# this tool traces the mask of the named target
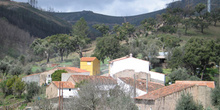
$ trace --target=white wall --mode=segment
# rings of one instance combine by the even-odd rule
[[[165,85],[165,74],[155,72],[151,71],[149,72],[150,74],[152,79],[160,80],[160,81],[164,82]]]
[[[149,63],[148,61],[144,61],[136,58],[131,57],[129,58],[113,62],[108,66],[110,66],[109,69],[110,76],[112,76],[116,73],[120,72],[124,70],[131,69],[135,71],[136,72],[144,72],[149,73]]]
[[[75,88],[64,88],[63,91],[63,97],[66,98],[73,97],[77,95],[78,95],[77,89]],[[58,88],[58,92],[57,96],[59,96],[59,90]],[[62,94],[62,89],[60,89],[61,94],[60,95]],[[68,90],[71,89],[71,91]]]
[[[121,88],[123,90],[126,92],[130,92],[135,93],[133,91],[133,89],[134,91],[133,86],[127,84],[121,80],[122,79],[117,78],[117,82],[118,84]],[[146,92],[141,90],[137,88],[136,89],[136,96],[134,97],[136,97],[146,94]],[[129,95],[132,97],[130,98],[133,98],[133,94]]]

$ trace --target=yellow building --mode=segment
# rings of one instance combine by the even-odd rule
[[[95,57],[82,57],[80,60],[80,69],[86,70],[90,72],[90,75],[96,75],[100,74],[100,61]]]

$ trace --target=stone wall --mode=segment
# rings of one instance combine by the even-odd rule
[[[136,79],[146,79],[146,74],[148,73],[142,72],[136,72],[133,70],[125,70],[120,72],[119,72],[113,75],[114,78],[123,77],[127,77],[134,78],[134,75],[135,73]],[[150,74],[148,74],[148,79],[150,82]]]
[[[27,82],[25,83],[32,82],[37,82],[37,83],[40,87],[40,82],[39,84],[40,80],[40,72],[39,74],[35,74],[27,76],[22,78],[22,81]]]
[[[123,77],[127,77],[134,78],[134,73],[136,75],[136,79],[144,79],[145,81],[146,77],[146,74],[148,73],[142,72],[134,72],[134,70],[126,70],[119,72],[113,75],[114,78]],[[148,74],[148,81],[149,81],[157,83],[164,84],[164,81],[163,81],[156,79],[152,78],[150,74]]]
[[[58,89],[52,82],[46,89],[46,95],[48,99],[49,99],[53,98],[58,97],[59,93],[58,95]]]
[[[179,98],[181,97],[181,94],[186,93],[190,93],[193,97],[193,98],[197,103],[201,103],[202,104],[204,108],[211,108],[213,110],[217,110],[212,106],[211,101],[211,96],[210,98],[211,92],[211,88],[204,86],[195,86],[188,88],[184,90],[171,94],[170,95],[159,98],[154,101],[148,101],[138,100],[136,103],[137,106],[142,110],[151,110],[149,109],[156,110],[175,110],[175,108]]]
[[[53,73],[57,70],[59,69],[54,68],[56,69],[54,69],[47,71],[41,73],[40,75],[40,79],[39,84],[41,85],[46,83],[46,78],[47,76],[52,74]]]

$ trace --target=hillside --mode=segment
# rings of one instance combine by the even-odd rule
[[[66,22],[56,17],[52,16],[48,13],[31,7],[29,4],[25,3],[21,3],[6,1],[0,1],[0,18],[3,18],[13,25],[14,25],[25,31],[30,33],[31,37],[32,36],[43,38],[47,36],[59,33],[68,33],[70,29],[70,25]]]
[[[152,17],[154,18],[158,14],[164,13],[165,11],[165,9],[164,9],[162,10],[161,10],[149,13],[133,16],[120,17],[104,15],[95,13],[91,11],[72,12],[68,13],[51,13],[54,15],[67,21],[72,24],[73,24],[82,17],[86,20],[89,25],[98,24],[103,24],[101,23],[108,25],[113,26],[111,25],[117,24],[121,24],[126,21],[136,25],[139,25],[141,21],[147,18]]]

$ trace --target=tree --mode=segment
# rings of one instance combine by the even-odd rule
[[[179,99],[178,100],[178,101],[176,105],[176,109],[174,110],[202,110],[203,108],[204,107],[200,104],[195,104],[197,103],[193,100],[193,96],[190,94],[189,93],[185,94],[183,93]]]
[[[67,50],[73,50],[75,49],[75,45],[74,43],[75,39],[74,39],[70,36],[66,34],[56,34],[58,35],[54,35],[47,37],[50,41],[48,42],[51,44],[52,44],[54,49],[59,52],[61,60],[61,62],[63,61],[63,57],[65,52],[67,52]]]
[[[53,45],[49,43],[49,39],[47,38],[43,39],[37,38],[39,39],[35,39],[31,45],[32,50],[33,48],[34,53],[38,55],[43,54],[45,54],[47,59],[47,63],[49,63],[50,55],[53,50],[51,49],[53,49]]]
[[[220,21],[220,8],[216,8],[218,9],[213,9],[215,10],[211,11],[211,18],[214,23],[214,26],[216,26],[217,22]]]
[[[201,4],[198,4],[195,8],[196,11],[199,15],[194,18],[193,23],[194,27],[200,29],[202,34],[204,32],[204,28],[207,28],[208,27],[210,23],[208,22],[210,22],[209,18],[210,14],[208,12],[204,14],[201,12],[207,7],[205,5],[200,3]]]
[[[61,81],[61,77],[62,73],[67,73],[67,71],[63,70],[59,70],[55,71],[53,74],[52,72],[51,78],[52,76],[52,81]]]
[[[26,86],[26,90],[27,92],[25,98],[26,101],[31,102],[32,98],[38,94],[40,89],[40,88],[36,82],[29,82],[31,83],[27,83]]]
[[[23,73],[23,69],[22,66],[19,65],[19,64],[16,64],[12,65],[9,71],[10,74],[13,75],[17,75],[17,76]]]
[[[194,19],[190,18],[188,19],[182,19],[181,22],[184,26],[185,30],[185,34],[187,34],[188,29],[190,28],[193,20]]]
[[[76,46],[79,51],[78,52],[78,53],[81,59],[82,56],[83,57],[82,51],[85,45],[89,42],[89,38],[87,37],[88,35],[88,31],[89,27],[88,27],[86,22],[84,18],[79,18],[81,19],[77,21],[72,27],[71,35],[72,35],[76,42]]]
[[[203,76],[206,70],[206,68],[212,66],[211,61],[215,61],[216,57],[219,57],[215,55],[218,49],[216,47],[216,43],[214,41],[210,40],[205,40],[196,38],[192,38],[186,43],[185,48],[183,60],[184,61],[185,67],[189,68],[193,73],[194,74],[201,77],[202,80],[203,78]]]
[[[170,60],[168,62],[169,67],[173,68],[172,69],[180,67],[183,67],[183,56],[184,56],[183,52],[183,48],[179,47],[176,48],[175,47],[173,51],[172,51]]]
[[[7,74],[8,75],[10,68],[10,64],[7,62],[3,60],[0,62],[0,73],[3,74],[3,80],[6,79]]]
[[[102,33],[102,35],[104,35],[108,33],[109,33],[110,29],[109,26],[108,26],[104,24],[95,24],[97,25],[93,25],[93,29],[94,28]]]
[[[125,23],[122,23],[122,26],[116,25],[112,28],[115,28],[113,29],[115,32],[116,33],[115,38],[116,38],[121,41],[126,40],[127,44],[129,40],[129,36],[131,38],[133,33],[135,32],[135,27],[131,24],[128,22]],[[128,38],[127,36],[128,34]]]
[[[115,85],[103,85],[103,83],[94,81],[92,81],[88,83],[84,83],[84,84],[80,86],[80,91],[78,91],[78,96],[71,99],[67,103],[66,102],[64,107],[66,107],[65,109],[84,110],[137,110],[137,108],[135,104],[133,99],[130,96],[128,92],[124,92],[121,88]],[[107,86],[111,86],[112,87],[108,89],[110,90],[106,90],[106,89]]]
[[[117,58],[121,56],[120,53],[121,47],[118,40],[113,37],[110,35],[106,35],[105,37],[99,38],[98,37],[96,46],[95,50],[94,55],[95,56],[101,61],[104,61],[105,58],[109,58],[112,59]]]
[[[219,95],[220,91],[220,87],[218,85],[216,88],[212,90],[211,97],[211,99],[212,105],[219,109],[220,109],[220,93]]]
[[[25,84],[22,80],[21,78],[17,77],[15,80],[15,81],[12,88],[13,90],[14,95],[18,95],[16,96],[21,97],[22,92],[25,90]]]
[[[197,78],[199,77],[189,75],[187,70],[184,68],[177,68],[179,69],[175,69],[168,75],[169,79],[169,82],[174,83],[175,83],[176,80],[197,80],[197,81],[202,79]]]
[[[145,30],[149,31],[153,31],[155,29],[156,25],[156,20],[152,18],[147,18],[149,19],[143,19],[145,20],[141,21],[141,25],[143,26]]]

